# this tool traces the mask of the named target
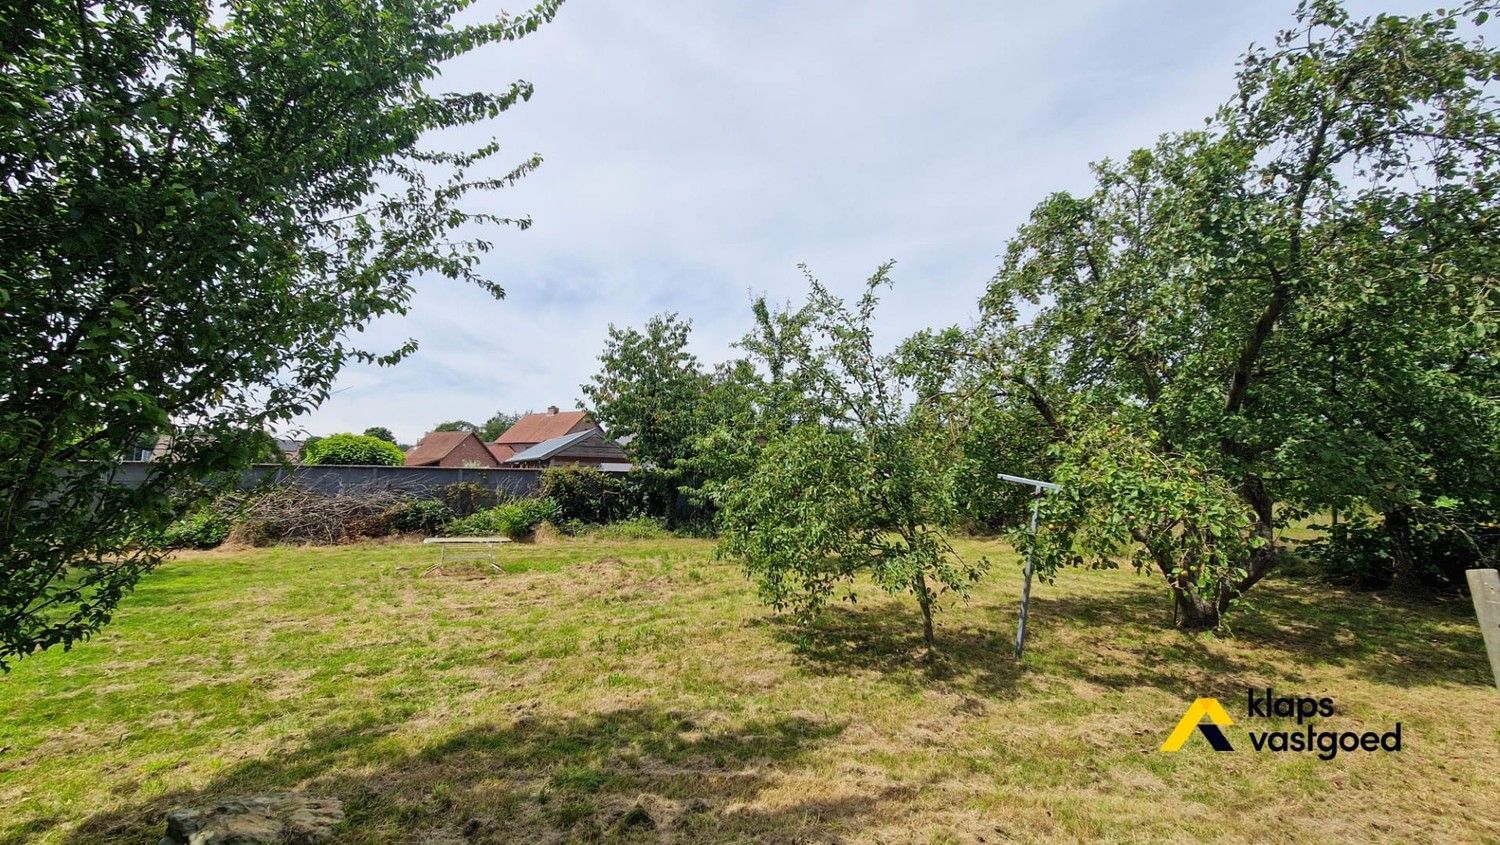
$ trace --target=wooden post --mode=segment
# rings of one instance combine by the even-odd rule
[[[1500,689],[1500,572],[1494,569],[1469,569],[1466,573],[1469,588],[1483,636],[1492,672],[1498,689]]]

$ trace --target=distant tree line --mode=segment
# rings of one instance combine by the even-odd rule
[[[505,431],[515,424],[525,414],[498,411],[482,424],[475,424],[461,419],[442,422],[435,425],[431,430],[438,432],[444,432],[463,431],[476,433],[484,442],[493,442]]]
[[[310,435],[301,441],[300,462],[312,464],[359,464],[400,465],[409,446],[400,444],[392,431],[385,426],[371,426],[360,434],[342,433],[330,435]],[[436,432],[471,431],[487,442],[492,442],[519,420],[522,414],[497,412],[488,419],[484,425],[476,425],[463,420],[456,420],[439,423],[430,430]],[[337,447],[328,442],[336,439]],[[386,448],[382,443],[394,448]]]

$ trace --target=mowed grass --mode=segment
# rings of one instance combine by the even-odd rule
[[[503,576],[459,569],[421,577],[436,550],[412,544],[186,554],[149,576],[97,640],[23,661],[0,682],[0,843],[155,843],[167,809],[230,794],[295,789],[342,798],[348,816],[339,843],[701,842],[742,843],[1249,842],[1500,842],[1500,706],[1469,605],[1354,594],[1295,580],[1267,581],[1227,637],[1193,636],[1170,629],[1168,605],[1156,582],[1125,572],[1072,572],[1035,589],[1029,654],[1019,663],[1010,655],[1020,580],[1013,554],[997,543],[964,542],[965,555],[989,554],[996,568],[968,601],[948,601],[938,620],[940,651],[924,655],[914,604],[868,590],[806,629],[763,608],[735,566],[713,560],[709,542],[567,540],[502,549]],[[1309,754],[1253,753],[1244,732],[1268,720],[1244,720],[1247,686],[1334,698],[1330,729],[1385,731],[1402,722],[1402,752],[1344,754],[1326,763]],[[1214,753],[1198,735],[1177,755],[1156,749],[1197,696],[1219,696],[1233,717],[1234,753]]]

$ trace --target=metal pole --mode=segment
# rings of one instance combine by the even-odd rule
[[[1015,645],[1015,655],[1018,660],[1023,653],[1029,606],[1029,599],[1033,570],[1034,550],[1040,499],[1045,491],[1055,491],[1061,489],[1058,485],[1050,482],[1002,473],[997,476],[1004,481],[1033,487],[1033,503],[1030,527],[1031,542],[1028,552],[1024,572],[1024,582],[1020,613]]]
[[[1033,494],[1033,503],[1030,526],[1030,534],[1032,542],[1028,549],[1028,553],[1024,571],[1024,581],[1018,626],[1015,644],[1015,655],[1017,659],[1021,658],[1024,646],[1029,606],[1029,598],[1033,569],[1034,546],[1038,519],[1039,503],[1043,488],[1035,487]]]

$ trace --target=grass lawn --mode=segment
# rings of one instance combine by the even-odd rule
[[[995,571],[968,602],[951,603],[937,619],[941,653],[924,660],[915,604],[869,592],[805,630],[772,616],[734,566],[713,560],[709,542],[568,540],[502,549],[503,577],[460,570],[419,578],[435,549],[407,544],[184,554],[147,578],[100,637],[75,649],[24,660],[0,682],[0,843],[155,843],[166,809],[224,794],[296,788],[342,798],[348,817],[340,843],[717,842],[1500,842],[1500,703],[1467,602],[1419,603],[1279,579],[1261,585],[1230,637],[1189,636],[1169,629],[1167,601],[1154,582],[1126,572],[1072,572],[1034,591],[1031,649],[1019,665],[1010,654],[1020,577],[1011,554],[1000,544],[965,542],[963,552],[995,557]],[[1247,687],[1273,686],[1279,694],[1333,697],[1332,729],[1384,731],[1402,722],[1403,751],[1338,755],[1251,752],[1244,718]],[[1226,730],[1236,753],[1216,753],[1197,735],[1176,755],[1156,750],[1196,696],[1218,696],[1237,723]]]

